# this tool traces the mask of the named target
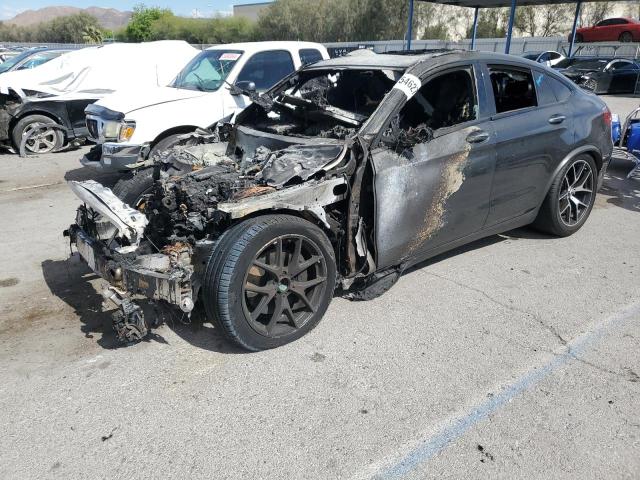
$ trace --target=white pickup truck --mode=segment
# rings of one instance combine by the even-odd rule
[[[163,87],[140,89],[124,89],[109,95],[86,108],[86,123],[91,137],[98,145],[80,160],[83,165],[110,171],[128,171],[131,166],[148,158],[152,152],[164,150],[172,146],[180,135],[194,131],[198,128],[206,128],[240,111],[250,103],[250,99],[238,90],[262,92],[268,89],[284,77],[306,64],[329,58],[326,48],[320,44],[307,42],[251,42],[215,46],[203,51],[189,62],[170,85]],[[231,89],[229,84],[234,85],[239,89]]]

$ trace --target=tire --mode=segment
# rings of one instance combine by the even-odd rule
[[[143,196],[150,192],[154,184],[152,167],[146,167],[138,170],[134,175],[121,178],[112,189],[113,193],[125,203],[132,207],[140,210],[144,210],[144,205],[142,204]],[[167,171],[170,175],[179,172],[170,166]]]
[[[619,37],[619,41],[622,42],[626,43],[633,42],[633,36],[631,32],[622,32]]]
[[[310,331],[318,324],[332,300],[335,285],[336,269],[333,247],[322,230],[306,220],[291,215],[265,215],[243,221],[223,234],[208,260],[201,293],[207,317],[220,328],[223,334],[229,341],[246,350],[257,351],[278,347],[298,339]],[[278,275],[256,265],[265,265],[272,269],[283,268]],[[294,273],[299,265],[301,269],[305,262],[310,264],[299,273]],[[277,253],[278,243],[283,254],[279,257]],[[294,258],[303,258],[303,262],[294,262]],[[295,257],[298,248],[300,255]],[[259,294],[256,289],[263,289]]]
[[[583,43],[584,41],[583,35],[579,33],[576,33],[574,43]],[[568,41],[571,42],[571,33],[568,37]]]
[[[151,149],[149,155],[150,160],[155,153],[164,151],[176,145],[179,141],[179,137],[187,133],[186,131],[182,133],[170,135],[157,142]]]
[[[117,182],[112,189],[113,193],[121,199],[125,203],[135,208],[139,208],[143,195],[149,193],[154,184],[153,175],[153,168],[148,167],[138,170],[134,175],[124,177]],[[156,152],[160,152],[169,149],[177,144],[180,136],[185,133],[171,135],[159,141],[151,150],[149,156],[150,160]],[[179,170],[169,166],[167,172],[170,174],[177,173]]]
[[[47,153],[59,149],[64,145],[65,139],[63,132],[57,129],[51,129],[42,133],[41,139],[28,141],[25,145],[25,150],[30,153],[38,154]],[[40,125],[58,125],[56,121],[44,115],[28,115],[18,121],[14,127],[11,133],[14,148],[19,152],[23,136],[33,128]]]
[[[586,221],[590,214],[594,204],[596,196],[598,177],[598,170],[592,157],[588,155],[580,155],[570,161],[557,175],[554,179],[542,205],[533,226],[541,231],[562,237],[569,236],[578,231]],[[587,180],[586,172],[580,169],[588,167],[590,171],[590,184]],[[582,182],[582,189],[589,189],[591,194],[579,190]],[[570,198],[576,198],[581,204],[577,203]],[[571,186],[573,194],[567,187]],[[573,181],[578,174],[577,180]]]

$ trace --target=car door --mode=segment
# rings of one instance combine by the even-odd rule
[[[626,60],[616,60],[609,64],[606,69],[606,73],[609,77],[609,93],[633,93],[638,79],[639,67],[633,62]]]
[[[245,61],[234,82],[250,82],[254,83],[258,93],[262,93],[270,88],[283,78],[296,70],[296,66],[294,62],[294,58],[288,50],[279,49],[275,50],[267,50],[255,53]],[[233,95],[227,90],[225,97],[225,116],[229,115],[245,108],[250,103],[250,99],[244,95]]]
[[[486,95],[483,82],[475,65],[467,64],[440,71],[420,81],[422,85],[390,122],[382,141],[371,153],[374,175],[376,248],[378,267],[396,265],[408,257],[416,259],[424,258],[429,251],[480,230],[483,226],[488,212],[490,190],[495,160],[493,140],[487,129]],[[415,86],[415,78],[407,81]]]
[[[572,110],[567,98],[558,102],[548,84],[547,78],[556,81],[547,71],[505,64],[486,65],[488,77],[491,81],[495,112],[491,119],[491,130],[496,138],[496,162],[487,227],[497,225],[527,214],[538,208],[545,194],[549,177],[558,163],[571,150],[573,143]]]

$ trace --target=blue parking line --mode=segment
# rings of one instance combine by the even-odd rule
[[[479,422],[497,411],[519,394],[527,390],[556,370],[571,361],[573,357],[581,354],[592,344],[613,328],[634,317],[640,315],[640,302],[628,306],[599,323],[593,330],[577,337],[567,344],[567,350],[563,353],[555,355],[548,363],[529,371],[501,391],[477,406],[467,413],[455,419],[448,424],[435,435],[422,440],[419,445],[397,462],[390,466],[384,468],[371,478],[378,480],[385,480],[403,477],[447,447],[451,442],[459,438]]]

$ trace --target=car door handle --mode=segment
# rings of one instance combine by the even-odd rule
[[[552,124],[559,124],[563,122],[566,118],[566,116],[562,115],[552,115],[548,120],[549,123]]]
[[[478,130],[471,133],[466,137],[466,141],[469,143],[481,143],[489,139],[489,133],[486,132],[482,130]]]

